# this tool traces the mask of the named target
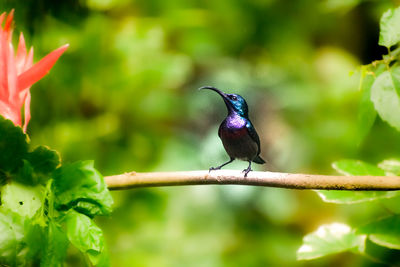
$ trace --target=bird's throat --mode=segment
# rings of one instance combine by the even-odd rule
[[[245,118],[234,112],[230,113],[226,119],[226,128],[230,130],[238,130],[244,127],[245,127],[247,122]]]

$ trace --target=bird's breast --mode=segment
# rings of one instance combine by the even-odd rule
[[[223,139],[237,139],[242,137],[248,135],[248,132],[246,127],[236,128],[231,128],[221,127],[220,132],[220,137]]]
[[[256,155],[258,151],[258,146],[256,142],[252,139],[246,126],[246,120],[241,118],[229,120],[229,116],[221,125],[219,129],[219,135],[226,151],[231,158],[235,158],[243,160],[253,160]]]
[[[221,125],[219,131],[220,129],[220,136],[221,138],[225,138],[234,139],[242,137],[248,134],[246,123],[247,123],[245,119],[239,116],[230,116],[225,119]]]
[[[225,125],[227,129],[236,130],[247,127],[246,126],[246,122],[247,123],[246,119],[238,115],[234,115],[232,116],[228,116],[225,121]]]

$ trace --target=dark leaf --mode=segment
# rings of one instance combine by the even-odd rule
[[[26,157],[28,150],[27,136],[25,135],[20,127],[16,126],[9,120],[7,120],[0,116],[0,171],[12,172],[23,165],[22,159]]]
[[[28,159],[35,171],[38,172],[47,174],[52,172],[53,171],[59,166],[60,162],[60,157],[57,151],[49,149],[48,147],[44,146],[38,146],[36,149],[28,154]]]

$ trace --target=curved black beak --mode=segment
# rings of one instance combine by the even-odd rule
[[[228,110],[228,113],[232,112],[233,108],[232,104],[228,99],[228,98],[227,94],[216,88],[212,86],[204,86],[197,89],[200,90],[207,89],[212,90],[218,93],[223,99],[225,103]]]
[[[220,95],[225,99],[227,97],[225,93],[218,89],[214,87],[210,86],[205,86],[201,87],[197,90],[201,90],[206,89],[212,90],[216,92]]]

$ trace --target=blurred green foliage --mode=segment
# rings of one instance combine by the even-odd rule
[[[85,0],[52,1],[48,0],[1,0],[0,10],[8,11],[15,7],[16,32],[23,31],[29,44],[34,45],[37,59],[64,43],[70,43],[70,48],[46,78],[32,88],[32,118],[28,130],[32,145],[46,145],[60,152],[64,162],[94,158],[96,168],[106,175],[129,171],[180,170],[204,169],[228,159],[217,136],[217,128],[225,113],[225,107],[219,97],[195,90],[200,86],[213,85],[225,91],[239,93],[245,97],[250,106],[250,115],[260,135],[263,156],[270,163],[260,168],[290,172],[333,173],[331,162],[344,158],[357,158],[372,163],[397,156],[400,149],[400,136],[395,130],[377,118],[369,134],[360,133],[357,121],[358,106],[362,98],[358,90],[359,74],[348,75],[360,66],[380,58],[387,50],[378,46],[380,16],[388,8],[393,6],[393,1],[329,0],[268,1],[252,0],[185,1]],[[338,221],[348,224],[366,224],[371,217],[387,214],[376,204],[363,203],[345,206],[323,203],[314,192],[302,192],[278,189],[231,186],[194,187],[143,189],[112,193],[115,201],[112,217],[100,221],[114,266],[374,266],[373,262],[355,255],[345,253],[310,262],[296,262],[296,251],[304,234],[314,231],[320,225]],[[71,251],[67,260],[72,267],[82,262],[75,250]],[[389,261],[398,254],[381,252]],[[239,162],[231,167],[244,168],[243,163]]]

